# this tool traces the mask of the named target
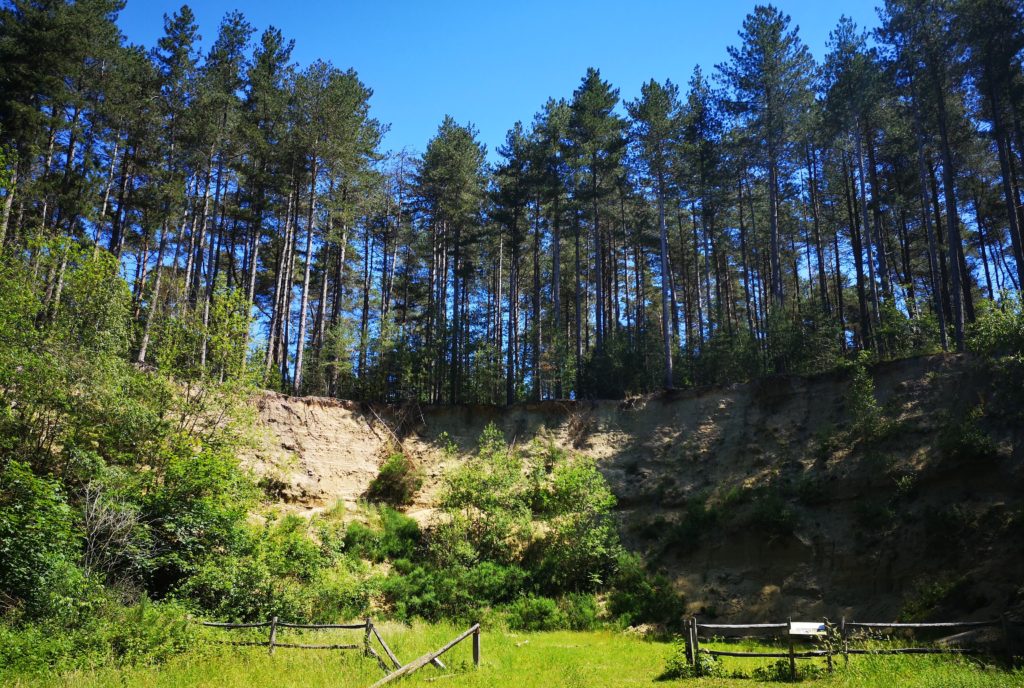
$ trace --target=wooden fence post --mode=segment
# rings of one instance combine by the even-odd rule
[[[268,641],[269,650],[268,654],[273,656],[275,645],[277,628],[278,618],[276,615],[271,618],[270,628],[269,643]]]
[[[472,647],[474,667],[479,668],[481,659],[481,633],[478,622],[477,627],[473,635]]]
[[[842,645],[842,649],[844,660],[844,667],[848,665],[849,660],[848,647],[848,631],[846,627],[845,616],[841,617],[840,630],[840,634]]]
[[[833,643],[835,639],[833,628],[826,616],[823,620],[826,637],[826,652],[827,670],[830,675],[833,671],[833,662],[832,657],[833,647]]]
[[[691,619],[688,617],[684,619],[684,645],[686,660],[688,665],[693,666],[695,663],[695,656],[693,650],[693,646],[691,632]]]
[[[796,680],[797,671],[796,670],[796,663],[794,651],[793,635],[792,628],[792,621],[790,617],[788,620],[788,650],[791,675],[792,680]]]
[[[699,657],[699,636],[697,617],[693,616],[691,619],[691,628],[693,643],[694,667],[694,674],[699,677],[701,674],[701,667]]]

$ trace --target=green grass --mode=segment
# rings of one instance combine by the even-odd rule
[[[698,679],[656,682],[673,648],[669,643],[644,640],[632,635],[610,631],[523,633],[485,631],[482,638],[482,666],[478,671],[472,667],[470,641],[459,645],[443,657],[449,668],[445,673],[429,666],[398,685],[413,686],[544,688],[556,687],[691,686],[698,688],[780,686],[787,684],[761,682],[749,679]],[[11,688],[77,687],[86,688],[181,688],[188,687],[245,688],[258,685],[270,688],[367,687],[383,675],[376,663],[352,652],[281,649],[271,658],[264,649],[206,645],[162,666],[127,669],[99,669],[46,678],[12,680]],[[929,657],[861,657],[853,657],[846,669],[839,664],[834,675],[805,685],[893,688],[1003,688],[1024,685],[1024,672],[1009,673],[956,659]],[[445,643],[464,629],[448,625],[417,625],[409,627],[385,623],[379,629],[401,660],[408,661]],[[281,633],[280,641],[335,642],[362,641],[358,631],[323,632],[315,637],[290,631]],[[748,671],[755,666],[752,660],[726,661],[726,669]],[[223,632],[215,631],[210,636],[225,637]]]

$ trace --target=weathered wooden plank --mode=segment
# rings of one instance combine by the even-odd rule
[[[372,685],[370,688],[378,688],[394,680],[410,674],[416,671],[432,661],[432,659],[441,655],[449,650],[454,646],[480,629],[479,624],[475,624],[470,628],[438,650],[426,654],[401,667]]]
[[[269,626],[270,622],[238,623],[216,622],[199,622],[201,626],[231,629],[256,628]]]
[[[730,657],[778,658],[785,659],[792,657],[798,659],[805,658],[826,657],[828,652],[824,650],[812,650],[792,653],[792,655],[788,652],[751,652],[729,651],[704,649],[704,652],[713,656]]]
[[[785,623],[741,624],[702,624],[697,624],[698,629],[703,630],[744,630],[767,629],[772,629],[779,630],[788,629],[789,625]]]
[[[886,629],[891,628],[926,629],[933,628],[937,629],[960,628],[970,628],[993,627],[1001,625],[999,620],[992,621],[952,622],[913,623],[901,622],[846,622],[846,628],[852,628]]]
[[[264,641],[235,641],[217,640],[213,640],[212,643],[216,644],[236,646],[264,647],[268,644]]]
[[[381,636],[374,625],[371,624],[371,628],[374,635],[388,657],[394,663],[394,668],[399,669],[402,665],[396,656]]]
[[[285,648],[310,649],[319,650],[346,650],[359,649],[361,646],[354,644],[307,644],[281,643],[277,642],[274,647]]]
[[[278,622],[278,627],[318,630],[323,629],[350,629],[348,630],[364,629],[366,625],[365,622],[356,624],[304,624],[294,623]]]
[[[271,620],[270,629],[269,644],[269,654],[272,655],[274,654],[277,626],[278,619],[275,615]]]

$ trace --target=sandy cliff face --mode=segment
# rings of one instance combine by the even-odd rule
[[[914,606],[949,614],[989,614],[1020,603],[1024,593],[1024,519],[1020,497],[1024,492],[1024,419],[1020,408],[1007,408],[1005,381],[983,364],[953,356],[934,356],[880,366],[873,370],[878,400],[898,423],[883,439],[864,444],[846,438],[848,374],[838,373],[809,378],[778,377],[747,384],[658,395],[628,401],[548,402],[511,407],[398,407],[268,394],[258,402],[270,440],[254,461],[258,470],[276,477],[281,498],[297,509],[314,510],[341,500],[353,507],[364,493],[390,448],[398,445],[421,466],[427,480],[409,513],[427,523],[445,463],[460,460],[442,451],[449,439],[466,453],[489,421],[502,428],[509,442],[526,443],[539,436],[597,459],[617,496],[624,542],[673,575],[696,613],[735,618],[783,618],[791,615],[889,617]],[[956,450],[956,433],[977,430],[991,441],[991,451],[981,458]]]

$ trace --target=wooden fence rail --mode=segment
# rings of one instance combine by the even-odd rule
[[[796,677],[796,659],[825,658],[830,672],[834,655],[842,655],[846,663],[851,655],[896,655],[937,654],[980,655],[990,651],[978,646],[929,647],[849,648],[850,636],[859,629],[865,631],[895,629],[926,630],[962,630],[986,628],[1001,628],[1007,663],[1012,665],[1015,655],[1013,628],[1024,624],[1009,621],[1004,615],[1001,619],[986,621],[963,621],[918,623],[896,622],[847,622],[844,617],[837,626],[824,619],[821,624],[795,623],[790,620],[784,623],[734,624],[700,624],[695,616],[684,619],[684,637],[686,657],[698,676],[701,670],[699,659],[701,653],[714,657],[776,658],[789,660],[791,675]],[[770,652],[752,652],[706,649],[701,648],[701,631],[707,632],[728,631],[727,639],[734,640],[785,635],[788,646],[786,651]],[[824,649],[795,651],[794,637],[808,638],[819,637],[824,638]],[[734,632],[747,633],[739,636]]]
[[[372,685],[370,688],[379,688],[392,681],[409,675],[436,659],[459,643],[472,636],[473,640],[473,661],[475,667],[479,667],[481,654],[480,641],[480,624],[477,623],[436,651],[430,652],[405,665],[400,667]]]
[[[480,623],[476,624],[440,649],[425,655],[405,665],[401,663],[369,617],[362,623],[342,624],[309,624],[282,622],[275,616],[265,622],[236,623],[224,622],[199,622],[202,626],[229,630],[238,629],[270,628],[267,641],[213,641],[222,644],[235,646],[268,647],[269,654],[273,656],[275,648],[289,648],[319,650],[356,650],[362,648],[365,655],[374,658],[386,674],[390,670],[387,663],[372,646],[371,638],[376,639],[385,655],[393,663],[394,670],[373,686],[379,686],[418,670],[429,663],[442,670],[446,668],[439,656],[472,635],[473,663],[478,668],[480,664]],[[322,630],[329,629],[360,630],[364,631],[362,644],[312,644],[282,643],[277,640],[277,631],[282,628],[293,629]]]
[[[265,622],[236,623],[222,622],[200,622],[201,626],[231,630],[242,629],[269,628],[269,635],[266,641],[231,641],[227,640],[213,641],[222,644],[236,646],[267,647],[270,655],[274,654],[276,648],[283,648],[317,650],[357,650],[362,648],[364,655],[375,659],[383,671],[388,672],[388,666],[370,643],[371,634],[379,641],[382,647],[387,647],[370,618],[360,623],[340,624],[309,624],[282,622],[275,616]],[[277,638],[279,629],[296,629],[319,630],[337,629],[348,630],[360,630],[364,631],[362,643],[307,644],[297,643],[279,642]],[[387,648],[386,653],[395,661],[391,652]]]

